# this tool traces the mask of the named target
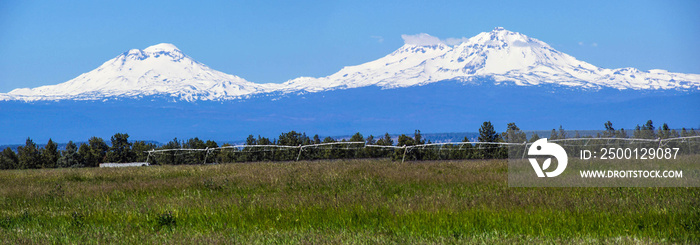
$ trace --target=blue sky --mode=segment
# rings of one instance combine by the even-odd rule
[[[371,1],[162,1],[22,1],[0,0],[0,92],[8,92],[15,88],[57,84],[71,79],[132,48],[143,48],[162,42],[173,43],[189,56],[217,70],[260,83],[272,82],[279,83],[301,76],[327,76],[346,66],[360,64],[385,56],[403,45],[402,34],[428,33],[441,39],[471,37],[499,26],[539,39],[570,55],[603,68],[635,67],[644,70],[657,68],[686,73],[700,73],[700,1]]]

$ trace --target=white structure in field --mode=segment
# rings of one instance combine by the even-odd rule
[[[147,166],[151,165],[147,162],[134,162],[130,163],[103,163],[99,164],[100,169],[101,168],[106,167],[136,167]]]

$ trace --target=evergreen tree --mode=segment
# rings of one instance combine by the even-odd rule
[[[156,155],[153,159],[153,164],[160,165],[164,164],[179,165],[184,164],[185,162],[184,156],[176,151],[168,151],[161,154]],[[158,148],[162,150],[166,150],[183,149],[182,145],[185,143],[181,143],[177,138],[175,138],[162,146]]]
[[[277,143],[278,145],[293,146],[297,146],[305,144],[303,143],[309,144],[307,143],[311,141],[303,134],[299,133],[295,131],[289,131],[291,132],[283,133],[281,134]]]
[[[86,167],[97,167],[101,163],[103,163],[106,159],[106,154],[109,149],[108,145],[105,142],[102,138],[96,137],[92,137],[88,140],[89,152],[88,157],[86,157]]]
[[[66,146],[66,150],[64,150],[62,155],[58,160],[58,167],[68,167],[77,166],[81,163],[80,162],[78,151],[78,147],[71,141],[69,141]]]
[[[313,140],[313,144],[320,144],[321,142],[320,138],[318,134],[316,134],[315,136],[314,134]]]
[[[216,161],[217,158],[218,160],[218,154],[221,152],[219,151],[208,150],[210,151],[206,152],[207,155],[205,160],[207,160],[204,162],[212,162]],[[219,148],[218,143],[215,143],[217,142],[211,140],[207,140],[205,143],[206,148],[210,149]]]
[[[501,140],[500,136],[495,130],[491,122],[489,121],[483,123],[479,130],[479,136],[478,138],[479,142],[500,142]],[[478,152],[480,158],[485,158],[489,159],[492,158],[500,158],[502,150],[501,146],[488,144],[486,145],[480,145],[481,151]]]
[[[665,139],[670,138],[671,134],[671,130],[667,124],[665,123],[660,127],[659,126],[658,131],[657,136],[662,139]]]
[[[365,152],[362,148],[355,148],[358,147],[362,147],[361,145],[357,144],[356,144],[352,146],[346,146],[346,149],[340,152],[340,156],[338,157],[345,158],[362,158],[366,157]],[[358,132],[352,136],[348,141],[349,142],[353,142],[364,143],[365,141],[364,136],[360,133]]]
[[[560,139],[565,139],[567,138],[567,134],[566,132],[560,124],[559,131],[557,138]]]
[[[320,153],[320,157],[324,159],[331,159],[335,158],[339,155],[339,151],[336,149],[331,145],[331,146],[324,147],[322,151]],[[337,142],[337,141],[330,137],[325,137],[322,142],[323,143],[333,143]]]
[[[549,140],[554,140],[558,138],[558,134],[556,130],[554,129],[553,128],[550,134]]]
[[[676,138],[680,137],[680,135],[675,129],[671,129],[670,133],[669,138]]]
[[[246,140],[246,145],[256,145],[257,143],[257,141],[253,135],[249,135]]]
[[[489,121],[483,123],[479,130],[479,134],[478,141],[481,142],[498,142],[500,138],[498,134],[495,130],[491,122]]]
[[[193,152],[189,152],[182,156],[182,162],[177,163],[184,164],[200,164],[204,162],[206,156],[206,152],[202,151],[197,151]],[[187,149],[206,149],[207,147],[205,142],[197,137],[191,138],[182,144],[182,148]]]
[[[78,158],[77,158],[79,166],[88,166],[88,159],[89,161],[91,155],[90,151],[90,147],[86,144],[85,143],[81,143],[78,149]]]
[[[305,132],[303,132],[301,137],[302,145],[308,145],[312,144],[312,143],[311,139],[307,136]]]
[[[639,139],[644,137],[642,137],[643,135],[641,131],[641,127],[638,125],[637,124],[633,132],[633,137]]]
[[[269,143],[273,145],[278,145],[297,146],[301,144],[301,140],[298,137],[302,136],[294,131],[289,131],[291,132],[281,134],[278,139],[274,139]],[[291,160],[294,156],[292,152],[288,149],[271,148],[271,160],[275,161],[282,160]]]
[[[640,127],[639,125],[636,126],[634,132],[633,131],[633,136],[634,138],[645,139],[656,139],[656,135],[655,128],[653,124],[652,120],[648,120],[645,124]]]
[[[58,151],[57,148],[57,144],[50,139],[49,140],[46,146],[41,150],[42,164],[42,168],[55,168],[57,165],[58,160],[60,156]]]
[[[454,159],[467,159],[474,158],[473,145],[470,143],[468,144],[464,144],[460,145],[459,149],[462,149],[459,151],[455,151],[455,154],[451,157]],[[469,138],[465,136],[462,141],[464,143],[472,141]]]
[[[653,130],[656,128],[653,125],[653,124],[652,120],[648,120],[642,127],[642,130]]]
[[[246,153],[242,154],[239,154],[238,159],[235,155],[235,153],[239,149],[234,149],[223,151],[219,155],[219,162],[229,163],[234,162],[238,160],[243,161],[259,161],[263,160],[264,152],[258,151],[259,150],[265,150],[261,148],[251,147],[247,146],[259,145],[261,137],[259,135],[257,139],[251,134],[246,139],[246,144],[245,142],[246,147],[241,150]],[[224,144],[224,146],[231,146],[228,144]]]
[[[217,142],[211,140],[207,140],[205,143],[206,148],[218,148],[218,143],[215,143]]]
[[[35,143],[28,137],[24,146],[18,147],[18,160],[19,164],[18,168],[23,169],[28,169],[37,168],[41,167],[41,156],[39,151]]]
[[[615,133],[615,137],[618,138],[628,138],[627,132],[623,129],[625,128],[621,128],[621,129],[616,131]]]
[[[517,127],[515,123],[508,123],[506,132],[501,133],[501,137],[505,142],[512,143],[521,143],[526,141],[526,134],[519,129],[519,127]]]
[[[189,149],[205,149],[206,147],[206,146],[205,142],[197,137],[193,138],[191,138],[186,141],[186,142],[182,144],[182,148]]]
[[[257,145],[273,145],[275,144],[268,139],[270,138],[263,137],[258,136]]]
[[[109,148],[109,152],[107,154],[107,162],[124,163],[128,162],[134,158],[133,153],[131,149],[132,144],[128,142],[129,135],[124,133],[118,133],[111,137],[111,143],[113,145]]]
[[[0,169],[17,169],[19,164],[19,159],[15,152],[10,148],[8,147],[4,149],[0,155]]]
[[[324,143],[333,143],[337,142],[337,141],[330,137],[325,137],[323,141],[321,142]]]
[[[176,138],[174,138],[174,139],[170,141],[161,147],[163,149],[179,149],[183,148],[181,142]]]
[[[648,120],[641,128],[641,134],[642,138],[650,139],[654,139],[657,137],[655,133],[655,128],[653,125],[653,124],[652,120]]]
[[[148,153],[147,152],[156,148],[156,145],[152,143],[146,143],[143,141],[137,141],[132,144],[132,150],[133,154],[131,155],[135,158],[129,160],[129,162],[146,162],[148,157]]]
[[[390,146],[394,144],[394,143],[391,137],[388,133],[385,133],[384,137],[380,139],[377,141],[377,145],[388,146]]]
[[[277,145],[292,146],[308,145],[310,143],[310,139],[304,134],[293,131],[288,132],[280,134],[279,139],[278,137]],[[273,157],[277,160],[294,160],[298,155],[298,151],[294,151],[289,149],[284,150],[276,151]]]
[[[216,161],[219,163],[232,163],[237,161],[237,158],[235,153],[235,149],[225,149],[227,150],[222,150],[217,156]],[[245,161],[249,161],[249,159],[245,159],[251,154],[245,154],[240,156],[240,160]],[[222,147],[226,147],[231,146],[230,144],[226,143],[222,145]],[[250,135],[249,138],[250,138],[254,136]]]
[[[533,134],[530,139],[529,142],[531,143],[536,141],[540,139],[540,137],[537,133],[533,133]]]
[[[274,160],[274,148],[270,149],[265,149],[264,147],[264,151],[259,153],[260,154],[253,154],[259,156],[257,160]],[[275,143],[276,142],[271,142],[269,138],[263,137],[262,138],[259,134],[257,141],[257,145],[274,145]]]
[[[613,127],[611,122],[609,121],[608,121],[604,124],[605,130],[603,133],[603,137],[607,138],[611,138],[615,136],[615,130]]]
[[[371,147],[368,147],[363,149],[363,150],[366,154],[366,156],[373,158],[380,157],[381,155],[381,150],[377,148]],[[368,145],[373,145],[377,144],[377,143],[373,135],[369,135],[365,140],[365,144]]]
[[[686,137],[691,136],[689,132],[685,129],[687,128],[682,128],[680,135],[680,137]]]
[[[411,154],[408,154],[409,150],[409,149],[405,148],[404,149],[398,150],[394,152],[394,155],[393,160],[403,160],[403,157],[406,156],[406,160],[417,160],[416,155],[417,151],[410,151]],[[398,137],[397,141],[397,145],[395,146],[411,146],[416,145],[416,143],[414,139],[404,134],[402,134]]]
[[[425,140],[422,137],[420,130],[415,130],[414,135],[414,142],[416,145],[420,145],[425,144]]]
[[[397,147],[398,146],[411,146],[416,144],[413,138],[409,137],[404,134],[403,134],[398,137]]]
[[[349,140],[349,142],[363,142],[365,141],[363,135],[358,132],[352,136]]]
[[[526,134],[520,130],[515,123],[508,123],[507,128],[505,132],[501,133],[501,139],[508,143],[523,143],[527,141]],[[518,152],[522,152],[524,149],[521,147],[512,147],[508,148],[503,146],[500,150],[505,154],[512,153],[510,154],[522,155]]]
[[[376,142],[373,135],[369,135],[366,139],[365,141],[367,145],[372,145],[376,144]]]

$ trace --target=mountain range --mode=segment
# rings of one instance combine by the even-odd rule
[[[451,46],[443,43],[424,45],[406,44],[387,56],[360,65],[346,67],[329,76],[317,78],[301,77],[280,84],[272,83],[254,83],[239,77],[214,70],[186,55],[174,45],[165,43],[154,45],[142,50],[132,49],[106,62],[98,68],[61,84],[31,88],[16,89],[6,94],[0,94],[0,100],[20,100],[25,101],[48,100],[101,100],[107,98],[138,98],[146,96],[161,96],[183,101],[210,100],[233,100],[263,95],[316,92],[372,86],[389,89],[424,85],[442,81],[472,82],[487,79],[498,83],[511,83],[521,86],[549,84],[576,88],[597,90],[603,88],[642,90],[700,90],[700,74],[675,73],[662,70],[641,71],[634,68],[606,69],[597,67],[556,50],[544,42],[516,32],[509,31],[499,27],[490,32],[483,32],[459,44]]]
[[[668,72],[664,70],[641,71],[634,68],[607,69],[597,67],[556,50],[542,41],[501,28],[495,28],[451,46],[440,41],[419,44],[407,43],[387,56],[359,65],[346,67],[326,77],[300,77],[281,83],[256,83],[212,69],[186,55],[174,45],[165,43],[154,45],[142,50],[133,49],[119,55],[93,70],[61,84],[12,90],[8,93],[0,93],[0,144],[22,143],[28,136],[42,143],[51,138],[56,142],[83,141],[92,136],[108,137],[117,132],[127,132],[135,138],[166,142],[173,138],[198,137],[221,141],[240,140],[251,134],[273,137],[282,132],[294,130],[329,136],[351,134],[358,131],[366,134],[411,133],[418,128],[425,133],[476,132],[483,121],[492,121],[498,130],[503,130],[508,122],[515,122],[524,130],[546,130],[563,126],[569,129],[602,129],[604,122],[611,120],[616,127],[629,129],[650,119],[658,123],[668,122],[671,127],[700,127],[700,75]]]

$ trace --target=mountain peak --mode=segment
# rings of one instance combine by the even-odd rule
[[[505,48],[509,46],[513,46],[526,47],[524,46],[541,47],[552,49],[547,44],[543,42],[520,33],[507,30],[502,27],[496,27],[493,31],[489,32],[483,32],[469,39],[466,43],[468,45],[478,45],[483,47],[492,48],[497,47],[501,48]]]
[[[515,32],[508,30],[502,27],[496,27],[490,32],[488,32],[489,35],[496,36],[507,36],[512,35],[521,36],[525,36],[525,35]]]
[[[249,94],[266,92],[271,86],[252,83],[236,76],[227,74],[214,70],[184,54],[175,45],[168,43],[161,43],[142,49],[132,49],[110,60],[93,70],[61,84],[45,86],[32,89],[15,89],[7,94],[12,98],[28,101],[45,99],[52,100],[72,99],[81,100],[92,100],[117,97],[162,96],[176,98],[189,101],[198,100],[215,100],[232,99]],[[4,100],[1,93],[0,100]]]
[[[502,27],[496,27],[490,32],[483,32],[491,36],[505,37],[506,36],[515,36],[523,38],[530,38],[520,33],[511,31],[506,29]]]
[[[143,51],[151,53],[162,52],[172,52],[177,51],[177,52],[181,51],[174,45],[169,43],[162,43],[151,46],[150,46],[143,50]]]

